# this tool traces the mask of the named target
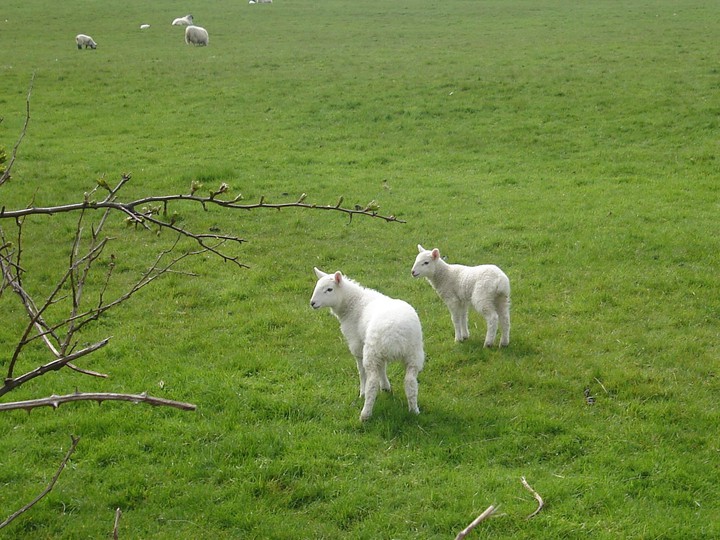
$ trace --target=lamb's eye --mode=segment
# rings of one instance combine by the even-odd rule
[[[332,289],[334,288],[330,287],[328,288],[327,288],[326,292],[331,292],[334,290]]]
[[[429,263],[429,261],[425,261],[424,260],[423,265],[428,265]]]

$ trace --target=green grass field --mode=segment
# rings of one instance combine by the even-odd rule
[[[0,143],[9,155],[22,129],[31,79],[31,120],[9,183],[0,187],[0,208],[79,202],[103,175],[113,184],[125,171],[134,175],[122,197],[188,192],[193,179],[212,187],[225,181],[248,201],[290,202],[307,192],[309,203],[363,205],[373,199],[406,224],[304,210],[237,212],[176,206],[185,225],[244,237],[238,253],[247,270],[204,255],[184,265],[199,277],[167,276],[88,329],[87,341],[111,335],[113,341],[81,366],[111,375],[102,381],[65,370],[37,379],[5,397],[4,401],[83,391],[147,393],[197,404],[195,413],[114,402],[66,404],[58,409],[0,413],[0,521],[38,494],[50,481],[74,434],[82,440],[51,494],[1,532],[9,539],[93,539],[110,537],[116,508],[121,508],[120,539],[451,539],[491,503],[500,506],[497,516],[480,524],[467,538],[558,539],[711,539],[720,537],[719,441],[720,243],[719,239],[720,7],[714,1],[410,0],[277,0],[271,5],[248,5],[246,1],[189,2],[4,0],[0,10]],[[395,392],[379,396],[371,421],[360,424],[356,366],[329,311],[312,312],[313,267],[342,271],[365,285],[412,303],[423,323],[427,361],[420,378],[419,417],[407,413],[399,365],[389,371]],[[449,313],[427,283],[409,276],[417,244],[439,248],[451,263],[496,263],[509,274],[513,288],[511,345],[505,350],[483,349],[484,321],[474,313],[469,342],[455,344]],[[76,218],[58,215],[30,218],[25,225],[25,285],[37,295],[49,292],[67,260]],[[113,291],[134,280],[174,238],[126,228],[120,215],[108,227],[118,261]],[[12,292],[0,295],[0,368],[4,374],[26,317]],[[188,47],[172,19],[189,13],[211,34],[208,48]],[[19,369],[29,370],[50,359],[39,347],[22,357]],[[545,509],[528,521],[537,503],[519,481],[522,476],[544,497]],[[76,50],[76,33],[92,34],[98,50]],[[15,223],[0,220],[0,227],[10,236]],[[586,404],[586,387],[597,401]]]

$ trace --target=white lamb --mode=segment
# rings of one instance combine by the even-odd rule
[[[183,17],[177,18],[176,18],[172,21],[172,25],[179,26],[188,26],[193,24],[193,15],[189,14]]]
[[[93,39],[93,38],[87,35],[83,34],[78,34],[75,39],[78,49],[86,48],[97,49],[97,43]]]
[[[418,392],[417,377],[424,364],[423,336],[420,321],[414,309],[404,301],[386,296],[377,291],[363,287],[339,272],[329,275],[314,267],[315,274],[318,278],[310,303],[314,309],[329,307],[340,322],[341,330],[356,361],[360,380],[360,397],[366,398],[359,419],[365,421],[371,417],[375,399],[380,389],[389,391],[391,387],[386,370],[388,361],[399,360],[405,364],[405,391],[409,410],[416,414],[420,413],[417,402]]]
[[[449,309],[455,330],[455,341],[463,341],[469,338],[468,313],[470,305],[486,319],[487,329],[484,346],[492,347],[495,341],[499,322],[502,330],[500,343],[501,347],[509,345],[510,333],[510,283],[506,274],[495,265],[482,265],[471,267],[458,264],[448,264],[440,256],[439,249],[427,250],[418,244],[419,253],[412,268],[412,277],[425,276]]]
[[[191,25],[186,27],[185,34],[185,40],[186,44],[192,44],[198,46],[207,46],[209,43],[209,36],[207,31],[203,28],[198,26]]]

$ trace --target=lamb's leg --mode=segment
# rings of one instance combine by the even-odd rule
[[[356,361],[359,374],[360,388],[360,392],[359,396],[364,398],[366,386],[366,371],[363,365],[362,358],[356,358]]]
[[[485,347],[492,347],[494,343],[497,332],[498,324],[498,316],[497,312],[493,309],[487,308],[482,309],[482,314],[486,321],[487,327],[487,331],[484,344]]]
[[[461,342],[469,338],[468,317],[468,308],[455,305],[449,305],[451,316],[455,331],[455,342]]]
[[[498,310],[499,316],[499,321],[501,329],[501,336],[500,347],[505,347],[509,345],[510,337],[510,303],[508,298],[504,297],[499,300]]]
[[[380,387],[380,378],[375,370],[368,371],[365,389],[365,401],[360,416],[360,421],[367,421],[372,415],[373,406]]]
[[[381,390],[391,392],[391,384],[388,378],[387,373],[387,363],[384,363],[380,370],[380,386]]]
[[[412,366],[407,366],[405,374],[405,391],[407,399],[409,411],[416,414],[419,414],[419,410],[417,401],[418,397],[418,388],[417,375],[418,373],[416,368]]]

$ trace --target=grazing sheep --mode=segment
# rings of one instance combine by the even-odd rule
[[[499,320],[501,331],[500,347],[508,346],[510,337],[510,283],[506,274],[495,265],[482,265],[471,267],[458,264],[449,264],[442,260],[438,249],[426,250],[418,244],[419,253],[412,268],[412,277],[425,276],[449,309],[455,330],[455,341],[462,341],[469,338],[468,313],[470,304],[486,319],[487,329],[484,346],[492,347],[495,341]]]
[[[192,44],[198,46],[207,46],[209,43],[209,37],[208,33],[204,28],[197,26],[190,26],[186,27],[185,34],[185,40],[186,44]]]
[[[75,39],[77,46],[79,50],[83,48],[87,49],[88,47],[92,49],[97,49],[97,43],[93,39],[93,38],[87,35],[83,34],[78,34]]]
[[[416,312],[409,304],[401,300],[388,297],[377,291],[363,287],[339,272],[329,275],[314,267],[314,271],[318,279],[310,303],[314,310],[327,306],[340,322],[341,330],[356,361],[360,380],[360,397],[366,398],[359,419],[364,421],[370,418],[378,391],[391,389],[386,370],[388,361],[399,360],[405,364],[404,386],[409,410],[416,414],[420,412],[417,404],[418,390],[417,377],[424,364],[422,328]]]
[[[172,21],[172,25],[179,26],[186,26],[193,25],[193,15],[189,14],[183,17],[177,18]]]
[[[272,0],[256,0],[258,4],[271,4],[272,2]]]
[[[140,27],[140,29],[146,29],[150,28],[150,24],[141,24]]]

